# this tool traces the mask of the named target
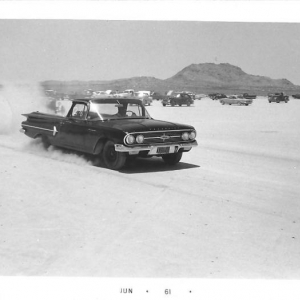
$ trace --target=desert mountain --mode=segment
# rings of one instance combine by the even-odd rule
[[[271,92],[282,91],[288,93],[293,93],[300,90],[300,86],[295,85],[287,79],[272,79],[268,77],[256,75],[251,75],[246,73],[240,68],[227,63],[213,64],[215,63],[205,63],[201,64],[192,64],[186,67],[170,78],[163,80],[152,77],[143,76],[107,81],[69,81],[65,82],[59,81],[46,81],[41,84],[47,89],[53,89],[58,91],[67,93],[74,92],[79,92],[86,89],[91,89],[95,91],[100,90],[107,90],[109,89],[122,91],[130,88],[136,90],[147,90],[158,91],[164,93],[169,90],[189,90],[198,93],[223,92],[226,93],[252,92],[263,95]]]
[[[204,64],[193,64],[185,68],[172,77],[166,80],[166,81],[190,84],[193,83],[199,85],[203,87],[208,86],[216,87],[221,86],[228,87],[240,87],[244,88],[251,87],[263,87],[270,86],[288,88],[294,86],[291,82],[286,79],[273,79],[266,77],[262,76],[250,75],[244,72],[241,68],[225,63],[218,64],[208,63]]]

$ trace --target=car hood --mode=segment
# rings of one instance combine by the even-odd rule
[[[154,131],[169,130],[190,129],[194,129],[192,126],[188,125],[170,122],[166,121],[150,119],[120,119],[118,120],[113,120],[107,121],[106,125],[113,128],[121,130],[125,132],[135,132]],[[102,125],[104,125],[103,122]]]

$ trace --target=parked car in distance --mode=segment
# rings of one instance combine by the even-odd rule
[[[217,100],[222,98],[226,98],[227,96],[225,94],[221,93],[215,93],[207,95],[213,100]]]
[[[203,98],[207,97],[207,95],[205,94],[196,94],[195,97],[195,99],[200,100]]]
[[[227,104],[230,105],[234,104],[235,105],[242,105],[249,106],[247,105],[252,104],[253,100],[251,99],[245,99],[235,95],[231,95],[224,98],[219,99],[220,103],[223,105]]]
[[[58,147],[69,149],[89,154],[99,158],[103,161],[104,166],[110,169],[119,170],[124,166],[127,160],[139,157],[161,157],[166,164],[173,165],[180,161],[184,152],[187,152],[197,145],[195,128],[193,126],[172,122],[152,119],[145,107],[139,99],[133,98],[122,98],[106,97],[108,98],[88,99],[77,99],[72,101],[71,107],[66,116],[36,112],[23,114],[27,119],[22,122],[20,131],[32,139],[40,138],[46,147],[52,145]]]
[[[279,93],[272,93],[268,94],[268,101],[269,103],[274,102],[278,103],[283,102],[287,103],[289,100],[289,96],[285,95],[285,94],[281,92]]]
[[[300,99],[300,94],[296,94],[292,95],[292,97],[296,99]]]
[[[185,105],[189,106],[192,104],[194,104],[194,101],[189,94],[185,93],[178,92],[180,93],[173,93],[172,96],[170,96],[168,101],[171,106],[176,106],[176,105],[180,106]],[[162,102],[163,106],[166,106],[166,103]]]
[[[134,94],[134,90],[132,89],[127,89],[121,93],[126,94],[133,96]]]
[[[147,105],[150,106],[152,102],[152,97],[150,97],[150,92],[140,91],[139,92],[135,92],[134,95],[136,98],[140,99],[145,106]]]
[[[242,94],[243,98],[248,99],[256,99],[257,95],[253,94],[244,93]]]
[[[169,102],[170,97],[174,94],[174,91],[173,90],[170,90],[166,93],[166,97],[162,99],[161,103],[162,103],[163,106],[166,106],[170,104],[170,100]]]
[[[169,98],[167,95],[163,95],[163,94],[158,92],[154,92],[149,95],[151,96],[153,100],[165,100],[163,99],[167,100]]]
[[[183,91],[180,93],[188,94],[194,101],[195,99],[195,95],[196,97],[195,93],[188,91]]]

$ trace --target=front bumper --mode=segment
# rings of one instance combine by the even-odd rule
[[[179,150],[187,151],[191,150],[192,147],[194,147],[198,146],[197,142],[195,139],[193,142],[187,143],[166,144],[160,145],[139,146],[131,147],[125,146],[121,144],[115,144],[115,151],[120,152],[126,152],[130,154],[130,155],[134,155],[139,154],[140,151],[149,151],[147,155],[161,155],[158,151],[159,148],[170,147],[170,149],[168,153],[175,153],[181,151]]]

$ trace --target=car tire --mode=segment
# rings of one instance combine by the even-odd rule
[[[51,142],[50,144],[48,137],[43,135],[41,138],[42,143],[44,148],[47,149],[51,146]]]
[[[181,160],[183,152],[182,154],[182,152],[178,152],[176,153],[166,154],[162,156],[162,158],[166,164],[170,165],[174,165],[178,163]]]
[[[166,106],[166,104],[161,104],[164,106]]]
[[[115,151],[115,144],[110,140],[108,140],[105,144],[103,150],[103,160],[106,167],[113,170],[118,170],[122,168],[125,164],[126,162],[126,154],[122,152],[119,152]]]
[[[191,104],[188,100],[187,105],[188,106],[192,105]]]
[[[175,106],[175,102],[173,101],[172,100],[170,104],[172,105],[170,106]]]

